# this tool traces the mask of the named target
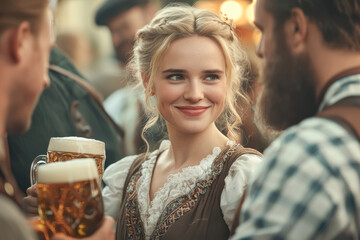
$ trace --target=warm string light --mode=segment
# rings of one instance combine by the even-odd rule
[[[252,43],[257,44],[259,40],[261,35],[253,23],[254,21],[254,16],[256,0],[223,0],[214,1],[212,0],[200,0],[196,2],[196,7],[207,9],[217,12],[223,17],[225,22],[229,23],[232,26],[236,26],[240,27],[243,26],[252,29],[252,32],[250,38]]]
[[[233,19],[235,21],[239,20],[242,16],[243,12],[243,8],[241,4],[239,2],[235,1],[226,1],[222,3],[220,7],[220,12],[224,15],[226,15],[229,19]]]
[[[247,18],[249,23],[252,24],[253,24],[254,19],[254,15],[256,0],[253,0],[252,3],[247,6],[246,13]]]

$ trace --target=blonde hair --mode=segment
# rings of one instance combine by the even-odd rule
[[[24,21],[28,21],[30,24],[32,33],[37,33],[41,20],[45,13],[45,9],[49,6],[49,0],[0,0],[0,35],[7,29],[14,27],[18,25]]]
[[[142,137],[149,150],[149,145],[144,135],[145,131],[155,124],[158,120],[160,115],[155,106],[151,104],[150,98],[153,87],[154,76],[159,67],[162,58],[171,44],[175,40],[196,35],[207,37],[212,39],[218,43],[224,53],[226,66],[227,88],[224,111],[216,122],[218,127],[223,127],[227,136],[231,139],[237,141],[240,139],[238,128],[241,125],[242,121],[235,105],[237,101],[248,105],[247,98],[241,89],[241,83],[244,79],[243,76],[249,64],[246,53],[242,48],[231,26],[223,21],[217,14],[211,11],[203,9],[199,9],[183,4],[174,4],[161,9],[151,22],[137,32],[133,58],[130,63],[131,67],[141,80],[141,72],[150,77],[145,92],[146,105],[149,107],[151,113],[150,117],[143,130]]]

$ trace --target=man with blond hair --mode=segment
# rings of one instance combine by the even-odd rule
[[[0,70],[1,74],[0,87],[0,133],[1,139],[5,139],[7,132],[12,134],[25,132],[30,126],[31,122],[31,116],[40,95],[44,88],[50,84],[47,73],[49,60],[49,52],[52,46],[50,15],[48,8],[49,0],[2,0],[0,3]],[[21,210],[20,203],[22,197],[20,192],[10,170],[10,163],[5,160],[4,142],[0,140],[0,231],[2,239],[21,240],[36,239],[36,235],[28,223]],[[100,239],[99,235],[109,239],[114,238],[114,234],[112,230],[113,220],[106,218],[102,227],[92,236]]]

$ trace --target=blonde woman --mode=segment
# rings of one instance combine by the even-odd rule
[[[235,142],[238,138],[236,127],[242,121],[234,106],[236,99],[245,97],[239,91],[244,66],[238,63],[248,64],[246,58],[230,25],[224,22],[213,12],[182,5],[168,6],[160,11],[151,23],[138,31],[136,39],[132,64],[144,86],[148,105],[154,114],[145,127],[144,131],[162,117],[166,123],[169,139],[163,141],[158,149],[150,153],[127,157],[108,167],[103,178],[106,185],[103,191],[106,213],[117,219],[117,239],[228,239],[235,210],[243,196],[250,177],[261,161],[260,154],[251,149],[246,149]],[[227,136],[217,127],[216,120],[221,121]]]

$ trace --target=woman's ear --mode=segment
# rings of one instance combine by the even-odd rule
[[[142,71],[141,76],[143,85],[145,89],[146,89],[149,82],[149,78],[148,75],[143,72]]]
[[[147,89],[150,79],[150,78],[146,73],[142,72],[141,75],[143,85],[145,89]],[[150,95],[153,96],[155,95],[154,91],[152,88],[151,93]]]

